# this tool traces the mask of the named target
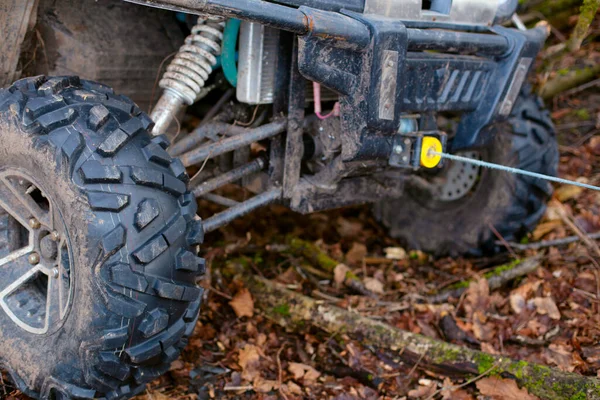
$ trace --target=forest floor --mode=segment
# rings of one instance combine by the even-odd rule
[[[233,262],[243,263],[256,273],[327,304],[331,304],[411,332],[495,354],[499,354],[589,376],[600,376],[600,250],[596,241],[585,239],[586,234],[600,232],[600,193],[559,184],[542,223],[520,245],[580,235],[584,238],[568,245],[532,249],[512,248],[504,254],[489,258],[436,258],[401,246],[374,219],[367,205],[303,216],[279,206],[267,207],[208,236],[202,251],[210,271],[202,284],[206,289],[206,300],[195,332],[181,358],[173,363],[170,372],[150,385],[138,400],[191,399],[413,399],[536,399],[512,381],[484,374],[470,379],[452,379],[410,363],[400,362],[390,350],[364,345],[342,332],[331,334],[312,327],[290,332],[270,320],[254,305],[252,295],[228,266]],[[600,186],[600,91],[597,84],[568,91],[548,101],[556,127],[561,151],[560,176]],[[375,296],[363,296],[337,284],[332,277],[317,272],[309,259],[275,250],[292,236],[313,243],[333,259],[347,266]],[[543,53],[538,64],[538,85],[583,63],[600,64],[600,43],[592,39],[577,52],[564,55],[550,66]],[[542,258],[538,269],[495,290],[490,290],[485,275],[497,266],[537,255]],[[464,294],[437,305],[427,301],[428,297],[460,282],[467,282]],[[5,379],[0,388],[0,397],[24,399]],[[202,201],[200,207],[206,215],[219,209]],[[596,19],[590,36],[596,38],[600,32],[600,25]],[[559,43],[565,39],[554,34],[550,45]]]

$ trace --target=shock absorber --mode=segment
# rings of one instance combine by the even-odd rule
[[[217,61],[216,56],[220,55],[223,38],[223,32],[225,24],[223,20],[208,19],[200,22],[192,28],[192,32],[186,39],[184,44],[168,67],[161,80],[159,86],[163,89],[163,93],[153,110],[151,117],[155,123],[152,133],[156,135],[166,133],[174,118],[184,105],[192,105],[202,96],[205,83]]]

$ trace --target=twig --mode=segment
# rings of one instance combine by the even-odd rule
[[[541,257],[532,257],[516,263],[514,266],[510,264],[497,267],[486,274],[490,290],[495,290],[500,288],[518,277],[526,275],[536,270],[540,266]],[[450,297],[457,298],[467,291],[471,281],[461,281],[450,288],[436,295],[426,297],[427,302],[436,304],[446,302]]]
[[[488,225],[496,237],[503,243],[505,247],[511,254],[514,259],[518,259],[518,257],[502,235],[497,231],[493,224],[489,223]]]
[[[600,247],[584,232],[577,226],[573,220],[571,215],[561,203],[557,201],[553,201],[553,205],[555,206],[557,210],[559,215],[563,221],[576,235],[580,237],[587,247],[593,251],[594,251],[596,256],[600,258]]]
[[[523,251],[526,250],[537,250],[550,247],[557,246],[563,246],[578,242],[582,240],[580,236],[570,236],[560,239],[552,240],[536,242],[534,243],[524,244],[509,242],[510,246],[515,249]],[[600,240],[600,232],[595,233],[586,235],[593,240]],[[501,242],[497,240],[496,245],[505,245]]]
[[[282,388],[283,382],[283,375],[280,356],[286,345],[285,343],[284,343],[277,353],[278,378],[279,393],[285,400],[289,400],[288,399]]]

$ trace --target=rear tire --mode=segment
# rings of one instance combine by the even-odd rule
[[[376,218],[389,229],[391,236],[399,239],[410,248],[419,249],[438,256],[480,255],[501,250],[495,243],[498,239],[494,233],[492,227],[506,240],[518,240],[527,233],[533,230],[545,212],[546,203],[552,194],[552,186],[546,181],[499,171],[482,170],[478,183],[472,191],[458,201],[442,201],[414,188],[408,188],[405,197],[376,204],[374,211]],[[488,147],[479,150],[483,160],[553,176],[557,175],[559,154],[554,128],[549,114],[541,100],[524,88],[507,123],[493,125],[488,128],[493,139]]]
[[[0,302],[0,362],[9,372],[20,389],[32,397],[46,399],[91,398],[124,399],[141,392],[145,384],[166,372],[182,350],[197,321],[202,292],[196,285],[197,277],[204,272],[204,260],[197,257],[198,246],[203,238],[201,223],[196,218],[196,201],[186,188],[188,178],[180,161],[171,158],[165,150],[169,143],[164,138],[151,136],[152,121],[129,98],[115,95],[108,87],[74,77],[36,77],[18,81],[8,89],[0,90],[0,200],[11,204],[9,213],[0,213],[0,259],[21,246],[13,240],[15,222],[34,217],[40,222],[19,228],[25,235],[16,235],[22,240],[41,238],[39,267],[46,268],[57,254],[47,236],[56,230],[60,257],[54,275],[38,272],[40,283],[23,285],[9,293],[3,288],[14,273],[0,267],[0,297],[22,296],[21,303]],[[46,308],[38,307],[21,314],[19,309],[34,301],[46,295]],[[31,199],[40,202],[40,208],[23,208]],[[53,298],[58,287],[64,289]]]

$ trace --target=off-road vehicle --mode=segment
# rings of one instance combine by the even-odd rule
[[[148,382],[165,373],[184,348],[195,327],[203,293],[196,284],[206,267],[198,254],[204,235],[259,207],[278,202],[301,214],[364,203],[372,203],[374,215],[408,246],[437,255],[482,254],[496,251],[497,236],[516,241],[540,220],[552,188],[547,182],[439,159],[441,151],[551,175],[557,174],[557,148],[552,121],[525,81],[549,32],[543,24],[529,30],[509,27],[518,5],[516,0],[108,0],[3,0],[0,6],[0,121],[0,362],[24,394],[43,399],[90,398],[122,399],[140,393]],[[197,197],[226,206],[222,212],[202,221],[197,215]],[[224,196],[222,186],[235,184],[256,195],[242,202]]]

